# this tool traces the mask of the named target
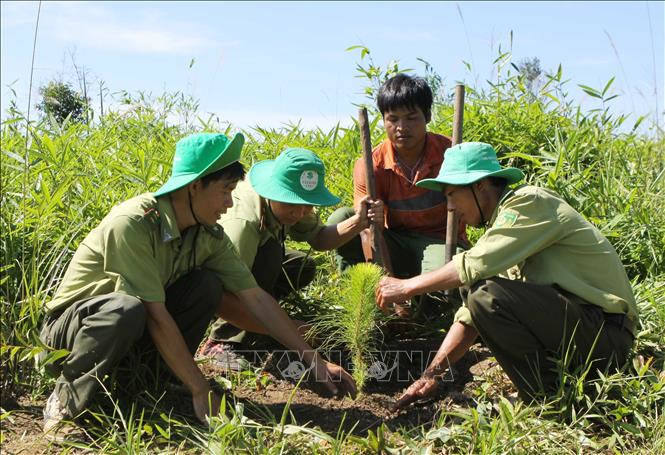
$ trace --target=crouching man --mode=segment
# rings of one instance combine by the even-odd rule
[[[304,253],[285,247],[286,238],[307,243],[314,249],[321,251],[334,249],[354,238],[375,219],[383,220],[383,205],[381,201],[372,201],[366,196],[360,200],[358,212],[338,223],[324,226],[314,208],[339,204],[340,198],[332,194],[325,186],[326,173],[323,161],[312,151],[301,148],[287,148],[275,159],[258,162],[249,171],[248,181],[240,182],[233,193],[233,207],[218,221],[237,250],[240,257],[250,270],[259,286],[279,301],[293,291],[308,285],[315,277],[316,265],[313,259]],[[232,305],[237,299],[227,298],[220,317],[212,327],[209,338],[200,350],[200,356],[209,358],[218,368],[236,370],[243,368],[244,360],[233,351],[238,347],[250,348],[249,343],[261,341],[262,336],[247,336],[247,330],[255,334],[267,334],[269,329],[251,316],[242,304]],[[308,326],[298,320],[300,332],[304,335]]]
[[[569,368],[573,369],[591,360],[592,370],[619,367],[625,364],[632,346],[638,318],[634,296],[624,268],[615,250],[605,237],[559,196],[550,190],[524,185],[510,190],[506,185],[522,181],[523,173],[514,167],[501,169],[492,146],[482,143],[463,143],[448,150],[438,177],[417,182],[418,186],[443,191],[449,207],[455,210],[463,222],[476,227],[488,225],[485,233],[472,248],[454,256],[452,261],[438,270],[405,280],[384,277],[377,288],[377,303],[383,307],[420,293],[461,287],[463,304],[434,359],[419,379],[407,389],[397,403],[398,408],[433,394],[438,386],[437,380],[449,366],[461,358],[480,335],[516,387],[522,399],[529,400],[557,392],[556,358],[566,351],[572,352]]]
[[[300,336],[295,325],[271,297],[259,287],[216,221],[232,204],[231,192],[245,175],[239,160],[244,138],[239,133],[231,140],[222,134],[201,133],[186,137],[177,143],[171,178],[154,194],[147,193],[119,204],[91,231],[78,248],[53,299],[48,304],[41,339],[54,349],[66,349],[71,352],[56,368],[59,377],[44,409],[44,430],[48,437],[57,438],[62,425],[82,412],[105,378],[147,330],[149,338],[170,370],[190,390],[195,414],[201,420],[218,413],[220,401],[193,360],[193,355],[204,335],[210,321],[224,306],[223,293],[230,293],[240,300],[250,314],[268,328],[268,333],[285,346],[300,353],[317,381],[324,382],[330,393],[355,392],[355,384],[346,371],[321,359]]]

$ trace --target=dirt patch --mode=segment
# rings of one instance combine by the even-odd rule
[[[348,397],[340,399],[328,398],[317,393],[316,384],[301,384],[288,409],[298,425],[317,426],[330,434],[336,434],[339,429],[365,437],[368,430],[385,424],[391,431],[401,427],[412,428],[430,423],[440,410],[447,410],[456,405],[473,406],[474,391],[481,382],[489,385],[491,392],[507,396],[513,394],[514,390],[487,348],[477,344],[452,368],[435,397],[426,401],[414,404],[394,414],[390,409],[407,386],[419,377],[439,347],[441,339],[414,339],[400,341],[383,346],[378,360],[383,364],[374,369],[374,377],[368,381],[363,393],[354,400]],[[252,381],[236,381],[231,392],[226,390],[227,400],[243,403],[246,416],[268,425],[275,421],[279,422],[295,387],[295,380],[285,379],[283,374],[288,368],[291,357],[281,350],[281,355],[274,355],[270,358],[262,358],[263,364],[252,362],[255,367],[264,367],[263,372]],[[2,452],[10,454],[36,454],[59,453],[62,449],[47,442],[41,434],[42,412],[45,396],[35,401],[23,396],[9,406],[5,403],[5,409],[12,412],[0,422],[3,436]],[[194,421],[189,396],[182,386],[165,384],[166,393],[157,408],[150,412],[168,412],[173,408],[178,414]],[[205,364],[201,366],[207,377],[213,382],[229,376]],[[139,398],[122,397],[120,393],[115,396],[122,401],[135,402]],[[349,368],[342,352],[341,358],[331,360]],[[70,453],[85,453],[85,451],[70,448]],[[286,423],[292,423],[288,417]]]
[[[396,413],[390,410],[406,387],[418,378],[440,346],[440,339],[417,339],[399,341],[383,347],[379,359],[381,363],[374,371],[376,375],[366,383],[365,391],[355,399],[348,398],[327,398],[316,393],[316,385],[308,383],[302,384],[294,396],[289,409],[298,425],[320,426],[324,431],[334,434],[341,428],[359,435],[366,435],[368,429],[373,429],[383,424],[393,430],[400,427],[413,427],[431,422],[440,409],[447,409],[455,404],[466,406],[473,405],[472,391],[475,386],[474,376],[482,376],[485,371],[496,367],[496,361],[490,357],[489,350],[477,344],[455,365],[451,368],[436,396],[426,401],[418,403]],[[295,387],[295,381],[285,380],[283,372],[288,372],[288,363],[293,358],[283,354],[280,359],[268,361],[265,367],[270,379],[266,385],[254,384],[247,386],[241,385],[233,390],[234,396],[245,405],[246,415],[259,421],[269,420],[265,413],[269,412],[273,419],[279,421]],[[211,376],[221,373],[208,366],[205,371]],[[341,365],[348,367],[342,354]],[[386,373],[381,379],[381,373]]]
[[[51,447],[48,441],[43,438],[41,429],[42,421],[42,409],[45,403],[45,399],[32,401],[26,397],[22,397],[17,400],[7,403],[2,403],[8,413],[0,423],[0,430],[2,434],[2,453],[14,455],[17,454],[38,454],[57,453],[58,451]]]

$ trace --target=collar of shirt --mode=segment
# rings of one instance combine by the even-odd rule
[[[165,243],[178,239],[182,237],[177,225],[175,214],[169,197],[167,196],[157,198],[157,208],[159,215],[160,229],[162,240]],[[217,223],[211,226],[201,225],[203,229],[213,236],[219,238],[223,238],[223,228]]]
[[[524,186],[524,184],[513,188],[506,187],[501,195],[497,204],[488,222],[488,226],[492,226],[497,218],[501,206],[507,199],[513,195],[516,190]]]
[[[438,145],[438,141],[436,141],[433,133],[428,132],[426,135],[425,149],[424,150],[425,156],[416,172],[414,181],[416,181],[423,175],[427,175],[434,165],[439,166],[443,159],[443,152]],[[391,141],[386,139],[381,146],[385,148],[382,154],[382,161],[378,164],[387,170],[391,170],[396,173],[405,178],[407,177],[398,164],[395,156],[396,152]]]
[[[180,239],[181,235],[177,225],[175,214],[168,194],[166,197],[161,197],[157,198],[157,205],[160,216],[160,226],[162,241],[166,243],[176,239]]]

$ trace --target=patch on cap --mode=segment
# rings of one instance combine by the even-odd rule
[[[318,172],[311,170],[306,170],[308,171],[303,171],[300,177],[300,183],[303,189],[310,191],[314,190],[317,186],[318,182]]]

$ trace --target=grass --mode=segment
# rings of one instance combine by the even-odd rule
[[[484,378],[472,391],[475,406],[443,406],[440,415],[430,424],[394,429],[382,426],[360,437],[342,428],[334,435],[293,420],[287,410],[280,421],[266,413],[261,422],[247,418],[247,408],[227,397],[224,413],[207,428],[195,424],[190,416],[174,413],[161,396],[142,394],[125,403],[93,409],[89,416],[92,451],[111,453],[249,451],[259,453],[376,453],[383,452],[498,453],[652,453],[665,452],[665,330],[665,166],[663,133],[656,128],[643,135],[644,120],[610,113],[612,83],[586,91],[597,95],[601,108],[586,113],[568,99],[569,84],[558,70],[534,97],[516,74],[510,74],[509,53],[497,59],[497,75],[489,88],[468,87],[465,108],[465,139],[494,143],[503,163],[522,167],[530,183],[553,188],[605,234],[616,248],[634,285],[642,322],[630,364],[622,373],[600,377],[585,391],[578,375],[563,376],[568,385],[554,401],[527,406],[493,394],[492,378]],[[66,353],[49,351],[37,340],[45,302],[52,296],[77,245],[115,203],[156,188],[167,178],[176,140],[193,131],[235,131],[229,126],[198,115],[196,102],[176,92],[154,98],[141,94],[124,94],[128,108],[124,113],[110,112],[88,125],[42,119],[30,122],[25,139],[25,116],[14,107],[6,114],[1,127],[0,218],[0,310],[2,411],[3,443],[10,437],[3,429],[18,415],[12,402],[20,397],[43,399],[53,382],[34,361],[42,353],[51,362]],[[362,148],[355,128],[309,129],[291,125],[277,129],[253,128],[246,133],[245,164],[276,156],[286,145],[311,148],[325,161],[329,188],[350,206],[352,166]],[[316,316],[334,307],[329,290],[340,285],[330,253],[314,253],[321,271],[313,285],[285,303],[289,309]],[[429,130],[450,135],[453,109],[449,96],[442,96]],[[393,61],[386,69],[376,66],[362,74],[371,88],[396,66]],[[370,124],[373,144],[385,137],[376,114]],[[324,219],[332,209],[322,209]]]

